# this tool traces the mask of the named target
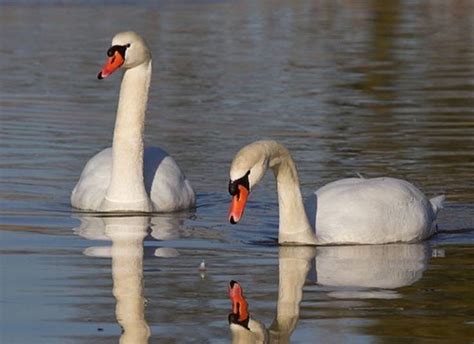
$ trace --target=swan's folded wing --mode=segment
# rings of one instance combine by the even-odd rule
[[[195,205],[195,194],[188,180],[177,164],[174,159],[163,150],[157,147],[147,147],[144,153],[144,167],[145,187],[153,203],[154,210],[160,212],[167,212],[188,209]]]
[[[91,158],[87,163],[82,172],[79,180],[72,192],[71,197],[71,202],[72,206],[79,209],[95,211],[99,210],[101,204],[104,199],[106,191],[110,183],[112,163],[112,148],[106,148]]]

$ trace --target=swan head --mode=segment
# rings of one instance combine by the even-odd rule
[[[151,54],[147,44],[143,38],[134,32],[129,31],[116,34],[112,40],[111,46],[107,52],[108,59],[102,70],[98,74],[98,79],[102,79],[105,78],[120,68],[129,69],[150,61],[151,59]]]
[[[232,224],[238,223],[243,214],[248,196],[251,190],[258,184],[265,174],[266,170],[268,169],[273,141],[257,141],[242,148],[236,155],[231,165],[230,171],[229,192],[233,198],[229,212],[229,219]]]
[[[229,325],[232,336],[232,343],[267,343],[267,338],[265,326],[260,322],[251,318],[248,312],[248,304],[243,294],[243,289],[237,281],[232,280],[229,284],[228,291],[229,298],[231,299],[232,305],[232,311],[228,316]]]

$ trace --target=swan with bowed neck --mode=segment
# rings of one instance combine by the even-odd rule
[[[428,200],[422,192],[406,181],[389,177],[373,178],[347,178],[330,183],[320,188],[304,204],[300,189],[298,176],[295,164],[288,150],[276,141],[266,140],[252,143],[241,149],[234,158],[230,170],[229,192],[232,196],[232,202],[229,212],[230,223],[237,223],[242,216],[249,192],[262,179],[268,167],[272,169],[276,178],[279,206],[279,244],[323,245],[336,244],[381,244],[399,242],[415,242],[423,240],[434,234],[436,230],[436,217],[445,196],[439,196]]]
[[[121,32],[113,38],[111,48],[107,51],[108,61],[98,76],[99,80],[105,78],[121,67],[125,70],[121,86],[112,147],[103,150],[90,159],[84,168],[80,178],[71,195],[71,205],[76,208],[91,211],[102,211],[169,212],[192,208],[195,204],[195,194],[189,182],[172,157],[163,150],[157,147],[144,148],[143,136],[148,93],[152,70],[151,54],[144,40],[134,32]]]

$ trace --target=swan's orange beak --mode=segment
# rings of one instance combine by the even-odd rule
[[[102,70],[98,73],[97,78],[99,79],[103,79],[107,77],[123,65],[124,61],[124,60],[123,56],[118,52],[120,51],[115,51],[115,52],[112,56],[108,58]]]
[[[235,224],[240,220],[242,216],[248,199],[249,191],[246,187],[242,185],[238,185],[238,191],[232,198],[231,204],[229,210],[229,219],[230,223]]]
[[[246,300],[243,295],[243,291],[239,283],[233,280],[229,282],[228,293],[230,300],[231,298],[232,306],[232,314],[236,315],[239,322],[246,321],[249,317],[248,308],[248,304]]]

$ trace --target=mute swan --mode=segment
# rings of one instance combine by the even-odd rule
[[[330,183],[320,188],[306,203],[309,219],[306,214],[300,189],[297,171],[293,160],[288,150],[276,141],[266,140],[252,143],[239,150],[231,165],[230,172],[229,193],[233,196],[229,212],[229,221],[234,224],[238,222],[242,216],[249,193],[262,178],[268,168],[272,169],[276,178],[279,203],[279,244],[290,244],[322,245],[327,244],[380,244],[398,242],[415,242],[425,239],[434,234],[436,227],[436,216],[445,196],[439,196],[429,200],[414,186],[406,181],[387,177],[377,178],[347,178]]]
[[[91,211],[106,211],[168,212],[192,208],[195,204],[195,194],[189,182],[176,163],[164,150],[156,147],[144,148],[143,135],[149,86],[152,72],[152,59],[146,42],[134,32],[124,32],[116,34],[112,41],[112,45],[106,53],[109,57],[105,65],[98,75],[98,79],[104,79],[121,67],[125,70],[122,81],[118,106],[112,147],[103,150],[90,159],[84,168],[80,178],[71,195],[71,203],[73,207]]]

